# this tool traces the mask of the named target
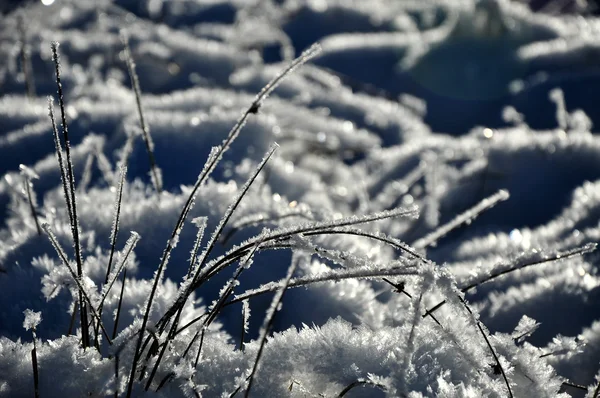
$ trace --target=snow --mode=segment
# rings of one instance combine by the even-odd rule
[[[362,1],[348,0],[28,1],[0,4],[0,232],[0,396],[32,396],[34,389],[31,351],[36,346],[40,396],[126,396],[133,359],[138,358],[130,396],[207,397],[247,393],[247,378],[254,367],[250,396],[294,396],[519,397],[594,396],[600,376],[600,280],[596,245],[600,238],[600,112],[597,106],[600,20],[590,1],[559,12],[554,4],[535,12],[522,2],[503,0]],[[57,99],[51,42],[58,42],[74,183],[59,167],[47,105]],[[86,300],[93,347],[83,348],[79,296]],[[98,316],[107,334],[94,335]],[[81,252],[82,275],[78,275],[75,251]],[[61,108],[52,111],[60,123]]]

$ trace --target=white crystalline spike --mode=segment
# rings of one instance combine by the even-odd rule
[[[249,330],[249,323],[251,312],[251,311],[248,300],[243,300],[242,303],[243,323],[243,327],[246,334]]]

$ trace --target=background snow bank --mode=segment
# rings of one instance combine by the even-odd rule
[[[198,229],[190,220],[206,216],[206,241],[273,141],[281,145],[232,215],[208,260],[217,259],[260,233],[264,226],[278,232],[418,204],[420,218],[389,218],[359,225],[361,231],[335,228],[327,234],[299,236],[270,244],[296,248],[299,263],[290,287],[277,314],[253,384],[252,396],[336,396],[353,385],[347,396],[555,396],[558,392],[583,395],[599,370],[600,303],[597,253],[569,256],[572,250],[598,241],[600,233],[600,141],[591,128],[600,121],[597,99],[600,22],[594,16],[533,14],[525,6],[503,0],[439,2],[351,1],[107,1],[93,2],[58,0],[49,6],[32,1],[1,16],[0,31],[0,217],[0,395],[30,397],[34,389],[31,351],[36,340],[40,396],[101,396],[126,391],[136,339],[155,271],[175,222],[212,147],[220,144],[259,90],[314,41],[321,41],[323,51],[311,62],[287,77],[246,125],[198,196],[170,259],[149,319],[150,331],[178,297]],[[144,111],[165,187],[159,196],[152,187],[145,145],[139,136],[133,140],[121,205],[117,252],[123,248],[131,230],[142,236],[127,262],[127,277],[117,279],[104,301],[103,324],[111,332],[124,283],[121,316],[113,346],[102,337],[98,350],[81,348],[79,317],[74,314],[78,288],[45,235],[38,235],[18,165],[27,164],[39,177],[32,182],[38,219],[48,223],[72,259],[72,238],[44,96],[56,93],[49,41],[59,41],[82,238],[84,282],[93,300],[99,300],[109,258],[118,169],[128,138],[139,130],[135,95],[131,89],[120,34],[126,28],[140,81]],[[202,340],[196,337],[198,322],[172,339],[149,388],[144,388],[156,358],[150,355],[133,395],[184,396],[229,394],[245,382],[260,346],[258,331],[273,294],[250,297],[251,314],[244,352],[240,351],[241,304],[226,305]],[[290,263],[291,250],[258,250],[251,268],[242,274],[233,296],[276,290]],[[226,270],[213,276],[187,299],[179,324],[183,325],[206,312],[232,274]],[[430,243],[423,238],[500,189],[510,191],[510,198]],[[42,320],[33,334],[22,327],[25,310],[41,311]],[[416,257],[394,239],[414,245],[425,259]],[[35,91],[27,95],[27,82],[34,82]],[[523,268],[497,277],[499,271]],[[164,344],[166,332],[156,336]]]

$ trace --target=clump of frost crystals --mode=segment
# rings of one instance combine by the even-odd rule
[[[23,323],[23,327],[27,330],[35,330],[39,324],[40,324],[42,319],[41,312],[36,312],[29,309],[26,309],[24,312],[25,318]]]

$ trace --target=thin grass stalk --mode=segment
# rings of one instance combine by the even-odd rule
[[[115,251],[116,247],[116,243],[119,230],[120,222],[120,216],[122,201],[123,189],[125,178],[127,171],[127,165],[121,165],[120,170],[120,174],[114,208],[115,209],[113,219],[110,238],[111,243],[111,247],[109,257],[104,283],[106,284],[108,280],[111,270]]]
[[[400,250],[408,249],[411,254],[413,253],[420,259],[425,262],[430,262],[429,260],[410,249],[410,247],[402,242],[386,236],[371,233],[360,230],[347,227],[339,230],[323,230],[311,231],[315,224],[308,227],[304,226],[300,228],[287,233],[277,230],[270,234],[270,236],[264,238],[264,242],[275,242],[292,237],[296,234],[312,235],[334,233],[342,233],[367,237],[384,242]],[[224,255],[214,260],[207,264],[207,268],[213,269],[202,278],[207,280],[231,264],[242,258],[256,243],[256,239],[250,239],[248,243],[233,249]],[[159,324],[165,322],[178,311],[181,311],[181,303],[188,298],[183,295],[176,300],[174,305],[167,310],[159,322]],[[380,212],[375,215],[366,216],[368,219],[363,218],[353,221],[354,225],[379,219]],[[287,243],[282,244],[272,244],[263,246],[264,249],[272,249],[289,248],[294,247]],[[399,214],[397,209],[396,212],[386,211],[387,217],[392,217]],[[397,273],[390,273],[381,275],[374,275],[374,277],[381,276],[389,276],[400,275]],[[340,225],[351,225],[347,219],[341,220]],[[199,287],[201,280],[190,289],[190,292]],[[189,324],[178,330],[178,333],[187,327]],[[410,211],[405,214],[410,214]]]
[[[459,289],[464,293],[465,293],[481,285],[499,277],[531,266],[544,264],[550,262],[567,259],[593,252],[597,249],[597,243],[589,243],[585,245],[565,251],[556,253],[552,256],[548,258],[534,261],[521,265],[517,265],[509,268],[497,271],[485,278],[481,280],[473,282]],[[427,316],[434,312],[446,303],[445,299],[431,308],[427,310],[423,317]]]
[[[82,282],[70,265],[65,253],[48,223],[44,223],[42,227],[48,236],[55,250],[77,285],[81,297],[86,300],[87,305],[89,305],[92,315],[99,324],[109,344],[112,345],[112,341],[105,329],[100,318],[95,310],[93,305],[82,284]],[[87,321],[84,325],[88,326]]]
[[[200,256],[197,263],[202,264],[204,260],[209,254],[214,247],[225,226],[243,198],[266,164],[272,156],[279,145],[273,144],[261,162],[246,182],[238,194],[232,205],[230,205],[210,239],[206,248]],[[233,290],[235,283],[247,265],[262,242],[261,239],[240,264],[233,277],[228,283],[225,289],[221,293],[216,305],[210,311],[202,326],[203,329],[209,326],[212,322]],[[146,392],[148,390],[155,375],[158,367],[164,354],[167,344],[165,344],[156,361],[145,387]],[[177,329],[178,323],[183,308],[182,304],[171,326],[167,340],[173,337]]]
[[[205,249],[200,255],[197,261],[198,264],[203,264],[205,260],[210,254],[226,225],[239,205],[251,186],[279,146],[276,143],[272,144],[262,160],[240,190],[236,197],[223,216],[208,242]],[[187,284],[187,288],[194,285],[201,275],[201,269],[199,266],[197,272],[192,276],[189,284]],[[184,290],[182,296],[184,299],[178,303],[180,304],[178,311],[180,313],[191,292],[191,291]],[[262,242],[259,238],[258,242]],[[163,324],[161,323],[161,329]]]
[[[484,199],[474,206],[457,216],[449,222],[443,225],[424,237],[414,242],[413,246],[418,249],[423,249],[434,244],[441,238],[446,235],[451,231],[462,225],[471,221],[485,211],[490,209],[500,202],[508,200],[510,196],[507,190],[499,190],[498,192]]]
[[[54,107],[53,98],[49,96],[48,99],[48,113],[51,121],[54,141],[61,178],[66,205],[70,223],[72,224],[73,220],[73,215],[71,199],[69,193],[69,189],[67,173],[64,159],[62,146],[54,112]]]
[[[31,171],[25,165],[20,165],[21,173],[23,177],[23,181],[28,202],[31,214],[35,224],[37,233],[39,235],[43,234],[42,233],[38,219],[37,213],[34,205],[34,201],[32,193],[32,176],[30,175]]]
[[[471,309],[465,300],[459,295],[458,296],[459,299],[471,316],[476,324],[488,347],[496,363],[497,367],[500,371],[504,381],[507,388],[508,396],[511,398],[513,398],[512,390],[504,369],[487,335],[482,326],[480,321],[474,315]]]
[[[320,52],[320,45],[315,44],[303,53],[282,72],[278,75],[262,89],[248,109],[243,113],[229,133],[223,144],[217,150],[212,152],[189,195],[165,249],[158,268],[157,275],[161,274],[166,266],[172,250],[174,239],[178,236],[189,213],[192,207],[199,188],[203,185],[233,141],[236,139],[241,129],[245,124],[249,116],[257,113],[262,103],[267,97],[278,85],[281,81],[295,69],[308,61]],[[147,313],[143,318],[138,340],[134,352],[134,356],[127,389],[126,397],[130,398],[132,392],[134,377],[137,367],[137,363],[145,329],[148,320]],[[148,306],[151,306],[156,288],[158,280],[156,279],[150,294]]]
[[[249,397],[255,375],[259,367],[260,362],[269,331],[272,327],[276,312],[279,310],[284,295],[290,281],[298,265],[300,258],[296,255],[294,255],[286,276],[284,282],[273,298],[272,302],[263,322],[260,332],[259,346],[253,367],[246,383],[245,398]]]
[[[305,219],[311,221],[315,220],[303,212],[294,212],[291,213],[280,215],[261,218],[260,220],[250,220],[245,222],[239,223],[231,227],[227,233],[223,235],[223,236],[220,240],[223,245],[226,245],[233,236],[235,234],[243,228],[250,226],[255,226],[267,222],[271,222],[279,221],[286,218],[297,217]]]
[[[383,242],[408,253],[421,261],[430,263],[430,261],[423,256],[417,253],[407,245],[400,241],[382,234],[372,233],[355,228],[351,228],[351,226],[399,216],[404,216],[413,214],[416,210],[396,209],[392,211],[385,211],[357,218],[352,217],[328,222],[317,222],[309,224],[300,225],[292,228],[280,229],[273,231],[269,236],[264,238],[265,243],[281,241],[300,234],[307,236],[331,234],[346,234],[366,237]],[[241,252],[249,250],[256,243],[257,237],[250,239],[242,245],[229,251],[224,255],[214,260],[210,264],[210,270],[203,279],[206,280],[221,271],[231,263],[231,259],[239,257]],[[201,281],[194,286],[194,288],[199,287]]]
[[[207,224],[207,217],[200,217],[193,220],[198,229],[192,250],[191,249],[189,262],[190,264],[186,275],[186,279],[190,277],[194,269],[194,265],[197,261],[197,257]]]
[[[34,329],[33,334],[33,348],[31,352],[32,365],[34,384],[34,398],[40,398],[39,379],[39,374],[37,354],[37,345],[36,341],[37,339],[36,334]]]
[[[86,159],[83,170],[81,179],[79,183],[78,190],[81,192],[85,192],[89,185],[91,181],[92,177],[92,169],[94,157],[94,153],[89,153]]]
[[[104,302],[118,277],[125,268],[129,257],[135,248],[140,239],[140,235],[136,231],[131,231],[131,235],[126,244],[119,263],[117,265],[116,270],[113,275],[104,286],[101,298],[98,306],[99,310],[103,306]]]
[[[203,344],[204,339],[206,330],[204,327],[201,331],[201,337],[195,360],[194,363],[194,368],[197,368],[199,360],[199,359],[201,355]]]
[[[244,353],[245,343],[245,335],[247,332],[249,321],[250,316],[250,312],[249,301],[247,300],[243,300],[242,303],[242,323],[240,339],[240,343],[239,350]]]
[[[116,337],[118,329],[118,325],[120,317],[121,310],[126,281],[127,268],[125,268],[123,272],[122,281],[122,285],[120,293],[119,298],[117,309],[115,316],[113,328],[112,339]]]
[[[119,231],[121,207],[122,201],[123,187],[127,170],[127,165],[122,164],[120,168],[120,174],[114,208],[113,224],[112,225],[110,238],[111,246],[104,284],[108,283],[115,251],[118,232]],[[98,310],[100,316],[102,316],[103,304],[106,295],[101,301]],[[98,348],[98,329],[96,326],[95,333],[95,344]],[[125,259],[130,255],[127,252]],[[115,276],[115,281],[118,276],[118,272]],[[125,263],[123,260],[123,266]]]
[[[378,388],[385,392],[387,389],[386,387],[380,384],[372,382],[372,381],[364,379],[359,379],[351,383],[342,390],[337,396],[339,398],[344,396],[354,388],[359,386],[370,385]]]
[[[381,269],[373,269],[366,267],[363,269],[353,269],[333,272],[322,274],[305,276],[293,279],[288,284],[288,288],[293,288],[305,286],[309,286],[313,284],[328,282],[334,282],[351,279],[365,279],[380,278],[383,276],[413,276],[418,274],[416,269],[387,268]],[[227,306],[268,293],[276,291],[281,287],[278,282],[266,284],[260,287],[236,296],[224,305]]]
[[[143,390],[148,391],[155,376],[162,359],[167,348],[168,347],[173,335],[176,330],[176,323],[181,313],[178,313],[176,318],[173,323],[165,341],[157,357],[154,365]],[[160,388],[160,384],[157,390]],[[143,368],[145,369],[146,364]],[[144,373],[142,370],[142,374]]]
[[[125,246],[120,263],[117,266],[113,276],[104,284],[102,293],[97,309],[100,319],[102,316],[104,303],[110,292],[114,283],[118,278],[121,273],[125,268],[128,259],[131,253],[132,253],[140,238],[139,234],[133,231],[132,230],[131,236],[128,240]],[[98,349],[98,326],[96,323],[95,334],[95,344]]]
[[[127,36],[123,33],[121,36],[121,40],[124,46],[124,50],[125,58],[129,75],[134,92],[136,100],[137,109],[144,142],[148,156],[153,185],[158,194],[160,195],[162,191],[162,182],[160,176],[160,172],[157,166],[154,153],[154,144],[151,137],[149,128],[145,121],[141,97],[141,90],[138,76],[136,72],[135,65],[130,49]]]
[[[68,132],[68,128],[62,88],[59,57],[58,52],[58,42],[53,42],[51,46],[55,70],[59,104],[61,112],[61,119],[63,130],[63,137],[65,145],[65,150],[67,169],[67,175],[69,183],[69,190],[72,208],[72,220],[71,227],[73,238],[73,243],[77,267],[77,276],[81,279],[83,275],[80,238],[79,235],[79,222],[77,214],[75,182],[72,159],[70,149],[70,142]],[[82,344],[85,349],[89,346],[89,333],[87,321],[87,307],[84,301],[80,299],[80,309],[82,333]],[[81,291],[82,295],[85,292]]]
[[[26,90],[29,100],[32,100],[36,95],[35,85],[31,61],[31,55],[29,47],[27,43],[27,38],[23,16],[19,14],[18,21],[18,29],[20,37],[20,52],[21,65],[24,78],[25,82]]]
[[[181,358],[185,358],[195,342],[199,335],[201,330],[203,329],[199,328],[184,351]],[[177,330],[176,334],[177,334],[185,328],[186,328],[190,326],[204,317],[208,316],[208,313],[205,313],[200,316],[189,322],[181,329]]]

